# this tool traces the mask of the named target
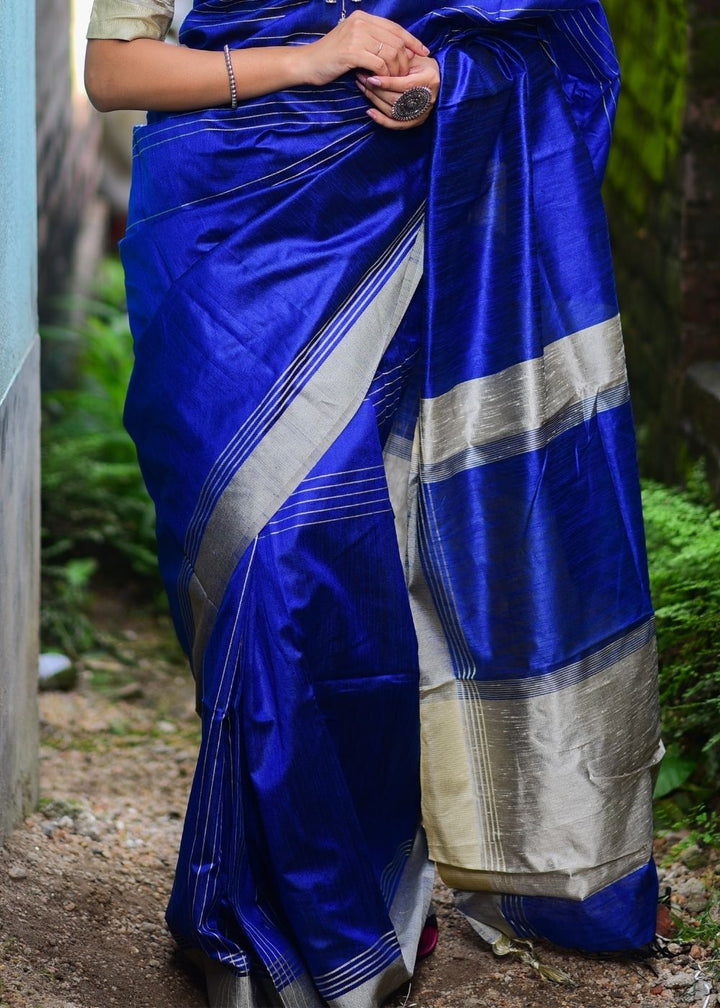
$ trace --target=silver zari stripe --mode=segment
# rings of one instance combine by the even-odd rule
[[[533,696],[560,690],[591,676],[615,663],[619,660],[636,652],[643,646],[653,642],[655,635],[655,619],[651,617],[633,630],[578,661],[571,663],[545,675],[478,681],[474,688],[478,696],[489,700],[509,699]]]
[[[423,817],[428,833],[431,856],[439,865],[442,878],[455,888],[582,899],[649,860],[652,841],[651,801],[653,770],[663,753],[657,732],[656,656],[653,638],[607,667],[556,692],[486,699],[476,682],[464,680],[422,690],[421,717],[423,747]],[[493,753],[492,775],[488,766],[488,751]],[[529,830],[534,840],[530,847],[525,841]],[[492,823],[492,843],[488,836],[488,823]]]
[[[457,472],[536,449],[596,413],[615,408],[628,400],[625,360],[619,315],[606,321],[569,335],[548,345],[541,357],[519,363],[495,374],[461,383],[443,395],[421,401],[422,454],[421,477],[423,482],[433,482],[447,478]]]
[[[237,470],[216,503],[203,534],[189,588],[194,624],[193,667],[198,670],[224,591],[238,561],[250,543],[336,439],[361,404],[383,354],[403,317],[423,272],[423,230],[421,225],[409,252],[335,347]]]
[[[429,908],[434,877],[434,867],[428,859],[424,832],[420,830],[417,835],[389,912],[390,917],[401,953],[382,970],[359,986],[347,991],[337,998],[328,998],[329,1008],[378,1008],[392,992],[412,977],[419,940]]]

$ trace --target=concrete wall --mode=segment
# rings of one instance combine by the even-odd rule
[[[0,829],[0,839],[37,799],[37,644],[39,564],[39,429],[38,348],[36,306],[36,248],[34,2],[8,4],[0,21],[0,53],[23,53],[23,59],[0,59],[0,244]]]

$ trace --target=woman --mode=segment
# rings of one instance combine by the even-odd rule
[[[85,76],[96,106],[153,109],[135,137],[133,191],[123,255],[137,356],[125,414],[156,509],[160,561],[178,633],[193,663],[204,732],[167,919],[176,940],[205,968],[212,1005],[376,1006],[412,974],[433,883],[427,850],[473,925],[487,939],[536,936],[594,951],[641,946],[653,937],[657,882],[650,855],[652,770],[660,758],[652,624],[624,359],[599,189],[615,102],[617,70],[601,7],[593,0],[435,5],[429,0],[365,0],[350,16],[342,0],[197,0],[181,31],[181,48],[161,45],[172,12],[166,0],[95,0]]]

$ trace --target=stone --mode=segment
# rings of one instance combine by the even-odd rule
[[[664,975],[662,978],[662,985],[667,989],[676,989],[689,987],[693,985],[695,981],[695,975],[693,972],[685,971],[680,973]]]
[[[69,691],[75,689],[77,682],[77,670],[70,658],[62,654],[54,652],[46,652],[39,655],[38,670],[38,685],[40,690],[58,690]]]
[[[700,913],[706,908],[708,900],[708,896],[706,888],[702,880],[697,878],[690,877],[677,885],[677,895],[683,898],[684,907],[691,913]]]
[[[18,880],[23,879],[27,877],[27,870],[22,865],[16,864],[12,864],[8,870],[8,875],[11,879]]]
[[[709,852],[694,844],[687,847],[681,854],[681,861],[689,870],[696,870],[707,866],[709,859]]]
[[[75,822],[75,826],[77,833],[92,840],[97,841],[101,838],[101,832],[96,817],[88,811],[85,811],[80,813]]]

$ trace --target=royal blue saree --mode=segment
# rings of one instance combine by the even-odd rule
[[[167,921],[179,944],[232,971],[236,1004],[370,1008],[410,976],[430,897],[434,861],[473,925],[491,942],[501,933],[596,951],[636,948],[653,937],[657,886],[651,855],[651,781],[659,756],[654,645],[629,397],[600,187],[616,98],[617,70],[601,7],[596,2],[432,5],[426,0],[365,0],[367,9],[400,22],[425,42],[440,63],[443,88],[427,124],[399,134],[373,125],[351,76],[322,88],[304,87],[226,108],[151,117],[136,133],[130,219],[122,250],[137,357],[125,414],[157,512],[159,558],[178,634],[191,659],[204,731]],[[194,47],[305,44],[334,26],[340,6],[317,1],[206,0],[185,21],[180,41]]]

